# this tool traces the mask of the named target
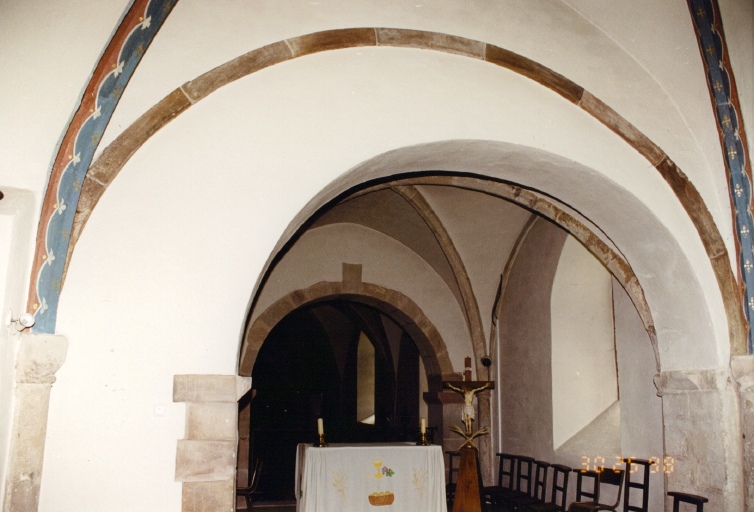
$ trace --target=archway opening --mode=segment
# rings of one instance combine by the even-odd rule
[[[448,427],[458,421],[451,397],[441,395],[438,384],[462,367],[463,356],[490,353],[495,361],[488,374],[501,385],[486,402],[480,401],[478,422],[491,425],[492,436],[483,440],[485,479],[493,478],[494,459],[489,455],[515,444],[519,453],[535,454],[543,460],[579,466],[583,457],[624,452],[621,439],[626,439],[625,450],[632,450],[631,436],[621,436],[620,412],[597,425],[608,439],[598,453],[584,452],[571,438],[578,439],[595,430],[586,428],[599,418],[606,406],[617,404],[619,383],[616,362],[617,331],[613,319],[613,292],[621,294],[628,316],[637,322],[630,346],[642,346],[641,382],[651,387],[657,369],[652,317],[632,269],[614,243],[587,218],[550,196],[503,181],[431,171],[372,181],[341,195],[309,217],[287,246],[275,255],[253,304],[240,361],[241,375],[252,375],[258,394],[263,386],[256,371],[263,366],[274,372],[278,362],[267,357],[278,330],[289,319],[305,312],[312,316],[294,321],[296,330],[311,324],[324,333],[328,322],[343,327],[344,305],[325,313],[333,300],[366,302],[379,310],[414,320],[410,332],[434,323],[441,329],[431,335],[413,337],[427,371],[431,399],[437,399],[434,411],[427,411],[430,426],[439,426],[437,441],[448,449],[458,445]],[[328,441],[368,442],[400,439],[386,436],[381,429],[399,424],[394,404],[392,417],[382,413],[380,393],[373,392],[371,405],[358,399],[367,395],[364,388],[384,389],[389,396],[390,386],[380,384],[380,373],[397,371],[362,313],[343,336],[349,349],[338,355],[329,341],[326,359],[334,389],[305,394],[306,400],[293,406],[305,415],[308,432],[299,442],[311,442],[316,439],[316,417],[324,416]],[[553,409],[563,401],[551,394],[554,387],[562,388],[542,369],[543,360],[559,369],[560,359],[551,359],[555,342],[571,331],[584,333],[581,316],[573,317],[574,285],[593,284],[599,274],[599,286],[586,286],[587,296],[596,300],[603,320],[597,336],[607,349],[606,363],[599,366],[612,369],[608,380],[613,394],[599,397],[599,403],[579,403],[590,408],[578,417],[577,425],[554,420]],[[375,357],[373,383],[359,371],[359,345]],[[588,268],[562,283],[561,292],[550,297],[556,271],[581,269],[581,263],[589,262]],[[536,403],[540,414],[531,419],[526,414],[511,414],[511,403]],[[560,246],[550,248],[554,240],[569,240],[579,254],[570,258],[561,257]],[[288,469],[281,473],[294,482],[295,441],[289,442]],[[584,339],[586,361],[594,361],[594,336]],[[511,357],[509,353],[539,346],[536,357]],[[490,312],[499,320],[498,337],[485,335],[491,331]],[[661,457],[660,450],[643,446],[640,455]],[[541,427],[536,443],[517,443]],[[415,433],[419,415],[404,423]],[[249,434],[249,453],[252,458],[259,455]],[[475,357],[477,375],[488,375]],[[252,407],[249,433],[258,411]],[[574,407],[568,407],[566,419],[573,420]],[[303,339],[306,335],[294,332],[291,338]],[[525,389],[520,394],[513,389],[524,383]],[[554,312],[566,316],[555,323]],[[446,365],[431,358],[447,357]],[[309,378],[298,373],[295,378],[306,382]],[[396,322],[407,327],[406,318]]]
[[[264,478],[260,480],[259,491],[263,500],[282,501],[294,499],[295,450],[298,443],[311,443],[316,437],[317,419],[323,417],[328,443],[415,441],[420,416],[427,417],[420,395],[428,389],[426,375],[415,340],[392,316],[373,306],[343,298],[334,298],[304,305],[287,314],[270,332],[259,350],[252,373],[254,397],[241,404],[241,417],[248,416],[246,431],[240,431],[241,440],[248,440],[248,460],[262,459],[264,463]]]

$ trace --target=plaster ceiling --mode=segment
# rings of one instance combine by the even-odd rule
[[[369,189],[349,196],[330,208],[320,213],[308,229],[343,223],[355,224],[370,228],[394,239],[409,248],[427,262],[443,280],[460,302],[462,301],[458,281],[459,273],[468,274],[475,292],[487,296],[495,293],[500,275],[514,245],[531,214],[522,207],[489,194],[450,186],[424,186],[415,187],[442,225],[440,231],[446,232],[455,251],[461,256],[464,268],[454,268],[448,257],[449,248],[442,243],[442,234],[430,226],[411,203],[393,187]]]

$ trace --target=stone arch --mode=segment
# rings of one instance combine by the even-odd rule
[[[372,191],[382,188],[413,188],[424,185],[445,186],[470,190],[494,196],[514,203],[538,215],[550,220],[579,241],[612,274],[625,290],[636,308],[649,337],[655,357],[657,371],[660,372],[660,356],[657,345],[657,335],[652,313],[639,280],[627,259],[607,236],[587,219],[558,201],[537,191],[519,185],[477,176],[453,176],[436,174],[410,177],[397,177],[392,181],[368,188]],[[477,371],[482,370],[476,357]]]
[[[304,305],[331,299],[345,299],[371,306],[387,314],[407,332],[416,343],[427,373],[428,383],[431,391],[439,391],[443,375],[451,374],[453,369],[443,338],[418,305],[408,297],[399,292],[371,283],[358,282],[321,282],[303,289],[293,291],[279,299],[253,320],[245,331],[239,365],[239,375],[250,376],[258,353],[263,343],[271,331],[283,318],[296,309]]]
[[[452,374],[453,369],[444,340],[438,330],[414,301],[400,292],[371,283],[362,283],[358,266],[345,264],[343,282],[320,282],[305,288],[292,291],[274,302],[248,324],[244,334],[239,363],[239,378],[250,377],[259,351],[273,328],[289,314],[303,306],[333,299],[347,300],[370,306],[390,316],[415,342],[426,372],[428,390],[435,396],[441,391],[443,380]],[[249,460],[249,439],[239,430],[238,473],[242,481],[247,477],[247,468],[243,463]],[[430,424],[438,426],[443,432],[443,417],[442,404],[434,400],[427,404]],[[239,412],[239,423],[248,426],[251,411],[247,407]],[[484,413],[489,414],[489,402]]]
[[[704,368],[712,360],[721,359],[726,341],[710,320],[714,305],[709,303],[688,258],[671,232],[650,209],[629,191],[617,185],[609,178],[584,165],[541,150],[500,141],[480,140],[447,140],[400,148],[378,155],[358,165],[326,187],[302,209],[283,234],[268,263],[272,264],[273,256],[294,238],[299,228],[323,205],[358,191],[371,183],[393,185],[406,178],[406,184],[436,183],[479,189],[480,183],[489,182],[482,190],[511,200],[554,221],[582,242],[619,280],[629,292],[651,338],[657,340],[656,354],[662,355],[658,370],[665,371],[680,368]],[[651,232],[658,249],[643,243],[646,232]],[[732,323],[728,315],[728,331],[744,325]],[[723,300],[722,307],[731,314],[730,302]],[[568,197],[558,193],[560,188],[570,188]],[[609,202],[593,202],[594,197],[610,198]],[[589,183],[589,187],[572,187],[571,183]]]
[[[216,90],[238,79],[279,63],[318,52],[366,46],[386,46],[433,50],[485,61],[522,75],[550,89],[607,127],[649,162],[673,191],[697,231],[719,288],[727,321],[731,354],[746,354],[747,325],[744,317],[736,279],[730,266],[728,253],[721,235],[699,192],[663,150],[616,112],[578,84],[540,64],[502,48],[480,41],[439,33],[414,30],[372,27],[331,30],[295,37],[259,48],[224,64],[185,84],[168,95],[129,127],[104,151],[86,175],[76,212],[67,255],[61,264],[66,265],[85,224],[103,193],[133,154],[157,131],[170,121]]]

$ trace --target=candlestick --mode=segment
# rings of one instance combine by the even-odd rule
[[[319,441],[318,444],[319,447],[325,447],[329,445],[325,442],[324,432],[323,419],[318,417],[317,424]]]
[[[420,432],[421,436],[420,441],[417,442],[417,445],[422,446],[429,446],[430,444],[427,439],[426,434],[426,420],[425,418],[421,418],[420,423]]]

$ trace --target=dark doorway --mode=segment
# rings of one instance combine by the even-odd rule
[[[316,441],[317,418],[323,417],[328,443],[415,441],[419,419],[420,371],[419,352],[413,340],[393,319],[373,307],[347,300],[329,300],[308,305],[291,312],[272,330],[260,349],[252,373],[254,396],[250,403],[249,454],[251,460],[261,458],[264,462],[263,476],[260,480],[260,500],[294,500],[295,452],[297,443]]]

